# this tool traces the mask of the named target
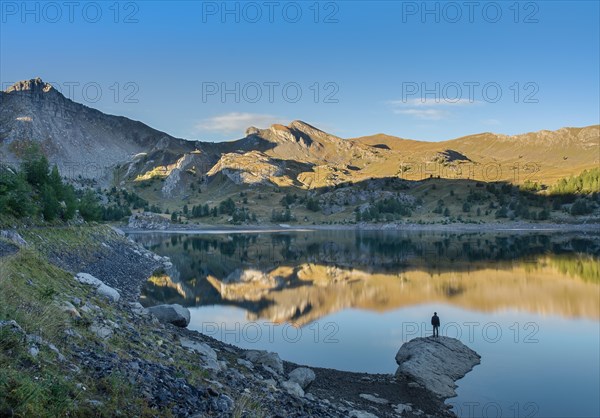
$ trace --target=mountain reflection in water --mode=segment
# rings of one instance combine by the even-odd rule
[[[263,319],[278,323],[287,322],[304,325],[327,315],[349,308],[357,308],[381,312],[424,303],[440,302],[471,310],[486,312],[510,310],[572,318],[600,319],[598,296],[600,286],[600,235],[525,233],[446,233],[362,231],[315,231],[301,232],[208,235],[131,234],[132,238],[159,254],[170,256],[173,267],[152,276],[142,291],[142,303],[147,306],[162,303],[177,303],[187,306],[228,305],[243,308],[249,320]]]

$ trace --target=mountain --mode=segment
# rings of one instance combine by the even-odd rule
[[[18,82],[4,92],[0,92],[0,155],[4,161],[19,161],[26,146],[31,142],[38,143],[51,161],[57,164],[64,173],[71,172],[84,177],[112,176],[112,168],[119,164],[129,163],[138,155],[143,153],[152,155],[157,152],[165,154],[162,158],[173,159],[180,154],[194,149],[193,144],[151,128],[145,124],[122,117],[109,115],[70,100],[64,96],[50,85],[39,78]]]
[[[528,180],[549,184],[560,178],[600,165],[600,126],[542,131],[513,136],[485,133],[439,142],[428,142],[399,138],[383,134],[357,138],[340,138],[301,121],[293,121],[287,126],[277,124],[265,129],[249,127],[244,138],[218,143],[191,141],[174,137],[131,119],[106,114],[68,99],[50,85],[38,78],[19,82],[0,94],[0,159],[18,163],[23,156],[24,149],[32,142],[38,143],[51,161],[57,164],[63,175],[95,179],[100,185],[146,185],[163,197],[185,197],[195,184],[221,189],[225,183],[233,185],[282,186],[306,189],[367,181],[373,178],[396,177],[415,180],[432,177],[521,182]]]
[[[581,128],[563,128],[556,131],[541,131],[512,136],[489,133],[478,134],[440,142],[426,142],[403,139],[381,134],[358,138],[356,141],[381,149],[383,153],[392,154],[392,158],[385,158],[383,164],[391,160],[397,162],[397,167],[405,170],[402,177],[415,180],[439,175],[443,178],[468,178],[487,181],[494,181],[498,180],[519,183],[529,180],[551,185],[560,178],[576,174],[587,168],[599,167],[600,161],[600,125]],[[375,177],[390,171],[388,166],[373,165],[368,171]]]

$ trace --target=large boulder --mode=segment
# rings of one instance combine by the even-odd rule
[[[181,327],[187,327],[190,321],[190,311],[186,308],[178,304],[162,304],[164,305],[159,305],[148,308],[148,311],[154,315],[159,321],[166,323],[170,323],[176,326]]]
[[[98,293],[99,294],[114,302],[115,302],[119,301],[120,297],[120,293],[115,289],[103,283],[96,289]]]
[[[396,372],[396,376],[405,376],[417,382],[436,395],[442,398],[448,398],[456,396],[455,390],[456,386],[455,381],[465,376],[476,365],[480,363],[480,356],[457,339],[442,336],[435,337],[416,338],[403,344],[396,355],[396,361],[399,366]]]
[[[99,279],[98,279],[90,274],[80,272],[75,276],[75,280],[83,284],[86,284],[97,288],[103,284],[105,284]]]
[[[297,383],[302,389],[306,389],[315,379],[315,374],[313,370],[309,368],[305,367],[298,367],[289,373],[289,380]]]
[[[105,284],[104,282],[88,273],[78,273],[74,278],[79,282],[93,287],[96,289],[97,293],[113,302],[118,302],[120,298],[120,293],[115,289]]]
[[[286,390],[289,394],[298,397],[304,397],[305,394],[303,390],[299,384],[293,381],[289,380],[281,383],[282,388]]]
[[[283,362],[277,353],[264,351],[265,350],[249,350],[245,352],[244,357],[248,360],[255,364],[259,364],[276,372],[283,375],[284,370],[283,366]]]

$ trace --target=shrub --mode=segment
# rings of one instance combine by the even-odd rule
[[[577,199],[573,204],[571,207],[570,213],[574,216],[588,214],[592,212],[592,205],[588,204],[586,200],[584,199]]]

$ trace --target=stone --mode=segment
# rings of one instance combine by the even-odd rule
[[[138,302],[132,302],[134,303],[130,303],[131,308],[133,313],[140,316],[145,316],[149,314],[149,311],[145,308]]]
[[[283,374],[284,370],[283,366],[283,362],[277,353],[264,351],[265,350],[249,350],[244,353],[244,358],[250,361],[255,364],[259,364],[267,367],[279,374]]]
[[[39,354],[39,350],[37,346],[33,345],[35,346],[31,346],[28,351],[31,356],[35,358]]]
[[[120,293],[115,289],[111,287],[104,284],[103,284],[97,288],[97,292],[102,296],[106,297],[108,299],[113,302],[118,302],[120,298]]]
[[[206,357],[210,358],[217,359],[217,353],[210,346],[205,343],[198,342],[190,340],[185,338],[181,338],[180,342],[182,347],[190,349]]]
[[[204,368],[217,372],[222,371],[223,367],[222,363],[212,358],[209,358],[206,357],[202,358],[202,364]]]
[[[93,407],[98,408],[102,408],[104,405],[105,404],[101,401],[92,399],[89,399],[84,401]]]
[[[263,370],[264,370],[270,374],[275,377],[279,377],[280,373],[275,370],[267,365],[263,364],[262,366]]]
[[[286,392],[290,394],[291,395],[298,397],[304,397],[304,392],[303,390],[298,383],[291,381],[288,380],[281,383],[282,388],[286,390]]]
[[[458,340],[450,337],[441,336],[435,337],[416,338],[403,344],[396,355],[396,361],[399,366],[396,372],[396,376],[405,376],[421,385],[441,398],[448,398],[456,396],[455,390],[456,386],[455,381],[463,377],[476,365],[480,363],[480,356],[475,352]]]
[[[27,342],[29,343],[40,344],[40,345],[45,343],[44,342],[41,336],[33,334],[27,334],[26,337]]]
[[[298,383],[302,389],[306,389],[315,379],[315,374],[313,370],[309,368],[305,367],[299,367],[290,372],[288,376],[290,381]]]
[[[364,399],[368,400],[374,403],[381,404],[388,404],[389,402],[387,399],[381,398],[377,396],[369,394],[360,394],[359,396]]]
[[[181,327],[187,327],[190,321],[190,311],[186,308],[178,304],[162,304],[164,305],[159,305],[148,308],[149,312],[153,314],[158,320],[164,323],[170,323],[176,326]]]
[[[27,247],[28,243],[20,236],[20,234],[13,230],[1,230],[0,233],[0,237],[8,240],[20,247]]]
[[[98,279],[90,274],[81,272],[75,276],[75,280],[76,280],[81,283],[96,287],[96,288],[103,284],[105,284],[99,279]]]
[[[241,359],[243,358],[238,358],[237,360],[237,364],[244,366],[249,369],[253,371],[254,367],[253,363],[247,360]]]
[[[404,404],[393,405],[394,410],[397,414],[401,414],[406,411],[406,412],[410,412],[412,411],[412,407],[410,405]]]
[[[90,331],[102,339],[106,339],[110,338],[113,334],[113,330],[109,327],[100,324],[94,323],[89,327]]]
[[[65,335],[67,335],[69,337],[74,337],[80,339],[84,338],[77,332],[72,329],[65,329]]]
[[[229,414],[234,408],[234,402],[232,398],[224,394],[220,394],[216,400],[217,408],[218,411],[224,414]]]
[[[61,353],[55,345],[51,343],[49,343],[48,342],[47,347],[57,355],[58,360],[62,362],[66,361],[66,360],[65,356]]]
[[[90,274],[81,272],[75,276],[75,280],[83,284],[89,285],[95,288],[97,293],[113,302],[118,302],[120,298],[120,293],[115,289],[107,285],[103,282]]]
[[[268,379],[263,380],[264,384],[268,386],[266,387],[269,387],[269,389],[276,389],[277,385],[277,383],[274,379],[270,378]]]
[[[17,322],[13,320],[0,320],[0,329],[5,327],[16,333],[23,334],[25,334],[23,330]]]

